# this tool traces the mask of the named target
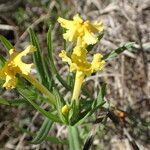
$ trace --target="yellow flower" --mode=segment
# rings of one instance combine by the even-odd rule
[[[104,65],[105,65],[105,61],[101,59],[104,57],[99,53],[94,55],[93,61],[90,63],[88,62],[86,56],[87,58],[87,50],[85,48],[78,46],[74,48],[71,57],[67,56],[66,50],[65,52],[63,49],[59,55],[62,59],[64,61],[68,63],[70,67],[70,71],[76,71],[76,75],[75,80],[73,93],[72,98],[72,100],[77,100],[77,106],[79,102],[78,99],[80,92],[83,81],[85,77],[91,75],[93,73],[103,69]]]
[[[91,75],[91,74],[103,69],[105,62],[106,61],[102,60],[103,56],[99,53],[94,55],[93,61],[90,63],[88,62],[86,56],[87,58],[87,50],[84,48],[78,46],[76,47],[75,47],[71,56],[72,57],[67,56],[67,54],[65,50],[62,50],[60,54],[59,55],[62,59],[64,61],[68,63],[70,67],[70,71],[72,72],[73,71],[78,71],[82,73],[87,76]]]
[[[60,17],[58,18],[58,22],[60,23],[62,27],[67,29],[66,33],[63,34],[64,39],[69,41],[72,42],[72,41],[77,42],[78,45],[86,45],[95,44],[98,40],[97,35],[95,35],[95,33],[99,33],[103,31],[104,27],[102,22],[98,22],[96,21],[92,23],[91,23],[87,20],[88,21],[84,21],[79,15],[80,14],[76,14],[73,18],[73,20],[67,20]]]
[[[24,51],[20,52],[20,53],[15,50],[16,49],[12,49],[9,51],[10,57],[8,61],[7,60],[3,68],[0,69],[0,78],[5,78],[6,81],[5,82],[3,86],[4,87],[7,89],[10,89],[15,88],[17,81],[16,75],[17,73],[27,75],[30,73],[31,67],[34,65],[32,64],[26,64],[22,62],[22,57],[27,55],[29,53],[35,51],[35,48],[31,45],[27,47]]]

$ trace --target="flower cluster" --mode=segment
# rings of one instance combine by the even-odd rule
[[[10,57],[8,61],[5,64],[3,68],[1,68],[0,73],[0,78],[5,78],[6,81],[5,82],[3,85],[6,89],[11,89],[16,87],[17,80],[16,75],[17,74],[28,75],[30,73],[31,67],[34,65],[32,64],[27,64],[22,62],[22,57],[27,55],[27,54],[35,51],[36,50],[35,47],[34,47],[30,45],[31,46],[29,46],[23,51],[19,53],[20,52],[18,52],[14,49],[9,50]]]
[[[66,33],[63,34],[63,36],[66,41],[73,42],[75,43],[75,46],[72,53],[70,57],[68,56],[66,51],[64,50],[63,49],[59,55],[62,59],[64,61],[68,63],[70,67],[70,72],[76,72],[76,76],[73,94],[72,99],[78,100],[82,83],[85,77],[91,75],[91,74],[96,72],[102,70],[105,64],[105,61],[101,58],[103,58],[102,54],[98,53],[94,55],[93,60],[91,63],[87,61],[87,53],[88,55],[87,47],[88,45],[92,45],[97,43],[98,41],[98,36],[97,34],[102,32],[104,28],[102,22],[95,22],[91,23],[87,20],[88,21],[84,21],[78,14],[73,17],[73,20],[67,20],[60,17],[58,18],[58,22],[60,23],[62,27],[66,29]]]
[[[77,42],[78,45],[86,45],[95,44],[98,40],[98,39],[95,33],[97,33],[102,32],[104,28],[102,22],[98,22],[96,21],[92,23],[91,23],[87,20],[88,21],[84,21],[79,15],[80,14],[78,14],[73,17],[73,21],[67,20],[60,17],[58,18],[58,22],[60,23],[62,27],[67,29],[67,32],[63,34],[64,39],[71,42]]]
[[[55,98],[53,94],[49,92],[49,90],[42,85],[37,79],[30,74],[31,69],[34,65],[33,63],[29,64],[27,64],[22,61],[22,57],[23,57],[30,53],[32,53],[37,50],[36,49],[33,45],[29,45],[25,50],[21,52],[17,52],[15,48],[9,50],[9,59],[5,62],[4,66],[0,69],[0,79],[5,80],[5,83],[3,85],[4,88],[8,89],[12,89],[16,87],[17,83],[17,76],[18,74],[25,78],[27,80],[33,85],[43,94],[48,98],[48,102],[52,104],[56,103],[55,102],[54,100]]]

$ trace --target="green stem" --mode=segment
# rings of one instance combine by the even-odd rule
[[[33,85],[42,93],[46,96],[51,104],[55,104],[55,96],[44,86],[37,80],[31,75],[21,75]]]
[[[68,126],[68,136],[69,146],[69,150],[80,150],[81,149],[80,144],[80,139],[79,134],[78,127],[74,126]]]

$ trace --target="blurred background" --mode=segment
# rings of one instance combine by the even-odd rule
[[[27,30],[30,27],[34,29],[38,35],[43,52],[43,55],[46,55],[46,34],[48,29],[48,25],[51,24],[53,29],[52,33],[54,43],[53,43],[57,68],[60,70],[60,74],[65,78],[68,72],[68,67],[63,63],[58,56],[58,54],[63,48],[62,31],[57,21],[58,16],[70,19],[77,13],[80,13],[84,19],[95,20],[101,20],[105,26],[104,38],[95,46],[93,51],[90,52],[89,59],[94,53],[99,52],[105,54],[118,47],[123,43],[128,42],[135,42],[134,48],[130,51],[126,51],[114,60],[110,61],[106,66],[103,72],[99,73],[87,78],[85,83],[91,92],[96,96],[101,83],[105,81],[108,85],[107,98],[113,105],[123,112],[125,112],[125,116],[120,115],[125,128],[120,128],[114,119],[110,119],[105,127],[100,126],[100,128],[95,137],[92,146],[91,150],[139,150],[137,149],[146,150],[150,149],[150,83],[150,0],[37,0],[0,0],[0,33],[8,39],[17,48],[21,50],[29,43],[29,36]],[[0,150],[7,150],[66,150],[65,146],[60,145],[48,142],[44,142],[38,145],[32,145],[28,143],[32,138],[25,132],[25,128],[34,132],[38,130],[43,121],[43,117],[30,106],[28,105],[23,105],[11,107],[9,106],[0,105]],[[67,131],[65,126],[61,126],[57,124],[49,134],[64,138],[67,136]],[[0,91],[1,97],[14,99],[18,96],[15,90],[7,91],[1,88]],[[91,127],[96,125],[89,124],[91,125],[80,127],[82,128],[81,137],[85,138]],[[6,57],[6,51],[0,42],[0,54]],[[64,90],[60,84],[60,90]],[[99,111],[97,115],[102,114]],[[117,110],[117,115],[119,115]]]

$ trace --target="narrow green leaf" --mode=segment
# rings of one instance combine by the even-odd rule
[[[59,144],[68,145],[68,141],[67,140],[63,140],[53,136],[47,136],[45,140],[48,141],[49,141],[55,144]]]
[[[0,104],[8,105],[13,106],[18,106],[22,104],[29,104],[28,101],[27,101],[24,99],[11,99],[13,100],[7,99],[9,100],[2,98],[0,98]]]
[[[6,61],[6,60],[0,53],[0,69],[3,67]]]
[[[50,63],[50,67],[52,71],[53,74],[56,74],[57,70],[54,63],[53,54],[53,47],[52,42],[53,44],[52,37],[51,33],[52,35],[51,31],[51,27],[50,25],[48,31],[47,36],[47,40],[48,52],[48,56]]]
[[[6,100],[2,98],[0,98],[0,104],[6,105],[10,105],[10,103]]]
[[[89,150],[93,143],[94,137],[95,136],[91,134],[91,131],[90,133],[87,137],[84,144],[83,149],[84,150]]]
[[[22,104],[30,104],[24,99],[14,99],[12,100],[8,100],[8,102],[9,102],[11,106],[18,106]]]
[[[114,50],[111,52],[105,55],[104,55],[103,59],[106,60],[110,60],[118,56],[119,54],[128,49],[131,49],[133,47],[134,43],[132,42],[128,42],[130,43],[127,43],[120,47],[115,50]]]
[[[42,82],[45,86],[47,85],[47,81],[46,81],[44,68],[42,55],[41,50],[39,44],[39,42],[37,36],[34,31],[30,28],[29,27],[29,31],[30,39],[32,43],[36,48],[36,50],[38,51],[34,52],[33,56],[34,62],[36,66],[37,70],[39,74],[39,77]]]
[[[1,68],[5,63],[6,59],[1,55],[0,56],[0,62]]]
[[[68,126],[68,134],[69,146],[69,150],[80,150],[80,148],[79,135],[78,128],[75,126]]]
[[[47,82],[47,86],[46,87],[51,91],[52,91],[52,87],[54,87],[54,81],[52,77],[52,72],[50,71],[49,62],[47,58],[45,58],[44,61],[45,70],[45,74]]]
[[[58,72],[56,75],[56,77],[59,81],[67,90],[71,91],[72,89],[66,82],[59,74]]]
[[[63,122],[67,124],[68,122],[67,118],[65,118],[65,115],[64,117],[61,111],[62,107],[66,104],[62,96],[61,96],[56,88],[54,88],[53,91],[56,98],[56,106],[58,114],[60,118]]]
[[[32,99],[31,101],[30,97],[27,92],[26,93],[24,89],[23,91],[23,89],[18,87],[17,89],[22,96],[24,98],[37,110],[42,114],[51,120],[55,122],[61,122],[59,118],[55,115],[51,113],[46,111],[42,108],[37,105],[39,104],[36,104]]]
[[[23,99],[17,99],[9,100],[11,99],[7,100],[3,98],[0,98],[0,104],[8,105],[15,106],[19,106],[17,105],[28,103],[28,102]]]
[[[5,48],[9,51],[11,49],[15,47],[2,35],[0,35],[0,39]]]
[[[78,121],[79,117],[79,104],[78,106],[75,100],[73,101],[72,102],[72,103],[70,107],[72,108],[70,108],[69,117],[69,124],[72,125],[73,125]]]
[[[98,106],[104,103],[104,97],[106,94],[106,84],[104,83],[100,89],[96,102],[97,102],[96,106]]]
[[[4,81],[2,80],[0,80],[0,86],[1,88],[4,83]]]
[[[91,112],[87,112],[84,116],[84,117],[77,121],[74,125],[76,126],[80,125],[86,120],[88,116],[91,116]]]
[[[51,129],[51,128],[53,124],[53,122],[47,118],[46,117],[40,129],[37,134],[31,142],[33,144],[39,144],[45,140],[46,139],[50,129]]]
[[[106,95],[106,84],[103,84],[101,88],[100,89],[97,99],[93,101],[92,107],[91,110],[88,110],[84,112],[81,114],[80,113],[80,117],[78,121],[78,122],[75,123],[75,125],[77,125],[81,124],[86,120],[88,116],[90,116],[99,108],[105,104],[104,96]]]

